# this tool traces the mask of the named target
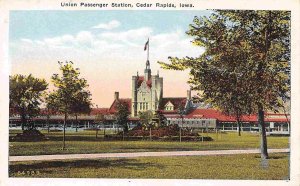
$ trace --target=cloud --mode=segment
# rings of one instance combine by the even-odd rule
[[[28,43],[33,43],[32,40],[25,38],[24,38],[20,40],[23,42]]]
[[[142,46],[139,44],[141,44],[150,36],[153,31],[151,28],[147,27],[140,27],[142,28],[132,29],[127,31],[115,32],[104,32],[98,35],[98,37],[102,40],[106,40],[112,42],[116,42],[123,43],[129,46],[133,47],[137,47]]]
[[[121,25],[119,21],[115,20],[113,20],[107,23],[101,23],[98,25],[91,27],[94,29],[102,29],[109,30],[119,27]]]
[[[83,31],[79,32],[76,36],[76,38],[75,42],[79,45],[77,46],[90,47],[88,48],[92,47],[93,39],[94,36],[89,32],[87,31]]]
[[[191,38],[189,38],[182,30],[175,30],[171,32],[155,33],[153,29],[149,27],[142,27],[123,31],[105,31],[100,33],[96,33],[88,31],[81,31],[75,34],[68,34],[34,41],[25,38],[11,44],[14,58],[37,58],[42,61],[45,57],[50,60],[65,59],[70,59],[78,61],[84,61],[92,58],[98,61],[124,61],[144,60],[146,55],[143,49],[148,37],[150,38],[150,56],[152,61],[161,60],[167,60],[167,56],[175,56],[179,57],[190,56],[194,57],[198,56],[203,52],[202,48],[194,46],[190,43]]]

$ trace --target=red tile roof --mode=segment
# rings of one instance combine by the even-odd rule
[[[233,122],[237,120],[234,117],[228,116],[222,113],[221,112],[214,109],[195,109],[191,111],[190,112],[190,113],[186,115],[186,118],[212,118],[216,119],[220,121],[224,121]],[[247,119],[243,117],[242,120],[245,119]],[[252,119],[254,118],[246,118],[248,119]]]
[[[168,98],[162,98],[162,101],[159,107],[162,110],[164,110],[165,105],[170,101],[174,106],[174,110],[177,110],[181,104],[184,107],[186,103],[187,99],[186,97],[176,97],[178,98],[168,97],[170,98],[166,97]]]
[[[122,102],[127,104],[129,112],[131,113],[131,99],[129,98],[121,98],[117,100],[114,100],[114,101],[111,106],[108,110],[109,113],[112,114],[116,113],[117,112],[117,108],[116,107],[118,102]]]
[[[160,110],[161,113],[165,115],[172,114],[176,114],[179,112],[176,110]]]
[[[52,115],[59,114],[63,114],[51,109],[41,108],[40,111],[40,115],[45,115],[49,114]]]
[[[214,109],[193,109],[195,110],[191,110],[188,114],[183,117],[186,118],[207,118],[216,119],[221,122],[236,122],[236,120],[234,117],[226,115],[219,111]],[[265,121],[268,122],[287,122],[287,119],[286,119],[284,114],[267,114],[269,113],[265,114]],[[245,122],[258,122],[257,115],[244,115],[246,116],[242,116],[241,120]],[[177,118],[181,117],[177,114],[176,115],[172,114],[174,115],[170,115],[167,117],[173,118]],[[269,117],[272,116],[276,118]]]
[[[90,115],[91,115],[104,114],[102,115],[108,114],[108,108],[92,108]]]

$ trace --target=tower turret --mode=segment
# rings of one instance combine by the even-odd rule
[[[150,80],[151,76],[151,74],[150,63],[148,59],[146,62],[146,67],[144,71],[145,81],[146,81]]]
[[[131,100],[132,104],[132,109],[131,113],[132,117],[135,117],[137,114],[137,86],[138,74],[137,72],[137,76],[132,76],[132,102]]]

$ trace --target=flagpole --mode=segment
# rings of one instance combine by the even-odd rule
[[[147,61],[149,61],[149,50],[150,46],[149,39],[148,37],[148,44],[147,57]]]

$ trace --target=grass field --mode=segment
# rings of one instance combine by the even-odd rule
[[[270,154],[269,164],[269,168],[261,168],[260,163],[260,156],[255,154],[233,155],[211,156],[195,156],[173,157],[149,157],[124,159],[109,158],[111,159],[64,161],[36,162],[11,162],[9,168],[9,177],[53,177],[76,178],[159,178],[182,179],[252,179],[287,180],[289,173],[289,154],[287,153]]]
[[[36,177],[101,178],[144,178],[209,179],[284,179],[288,179],[289,171],[289,153],[278,153],[274,154],[270,154],[269,167],[264,170],[260,165],[260,154],[221,155],[223,156],[196,156],[162,157],[120,158],[114,158],[91,160],[46,161],[12,162],[9,163],[9,173],[10,177]],[[63,154],[86,153],[130,152],[159,151],[201,150],[245,149],[254,148],[259,148],[260,139],[258,133],[250,133],[244,132],[240,137],[234,132],[218,134],[214,133],[203,134],[203,135],[212,137],[214,141],[198,142],[179,142],[175,141],[171,142],[153,141],[104,141],[102,131],[99,132],[99,138],[95,139],[95,131],[66,132],[66,150],[62,151],[62,132],[52,132],[42,131],[49,139],[48,141],[36,142],[10,142],[9,152],[10,156],[21,155]],[[267,136],[268,148],[289,148],[289,137],[277,137]],[[11,130],[9,136],[13,136],[22,131]],[[114,131],[107,131],[106,134],[111,133]]]
[[[62,132],[50,132],[48,135],[47,131],[42,131],[49,139],[48,141],[36,142],[10,142],[9,156],[24,155],[60,154],[89,153],[127,152],[159,151],[197,150],[213,150],[236,149],[240,149],[259,148],[259,134],[244,132],[240,137],[234,132],[224,133],[220,134],[212,133],[204,134],[204,136],[208,135],[214,139],[214,141],[200,142],[177,142],[175,141],[171,142],[149,141],[104,141],[103,138],[102,131],[99,132],[99,139],[95,138],[95,131],[66,132],[66,150],[62,151],[61,149],[62,145]],[[268,136],[268,148],[289,148],[289,137],[276,137]],[[13,136],[22,131],[14,130],[10,130],[10,136]],[[113,131],[108,131],[105,133],[110,133]]]

